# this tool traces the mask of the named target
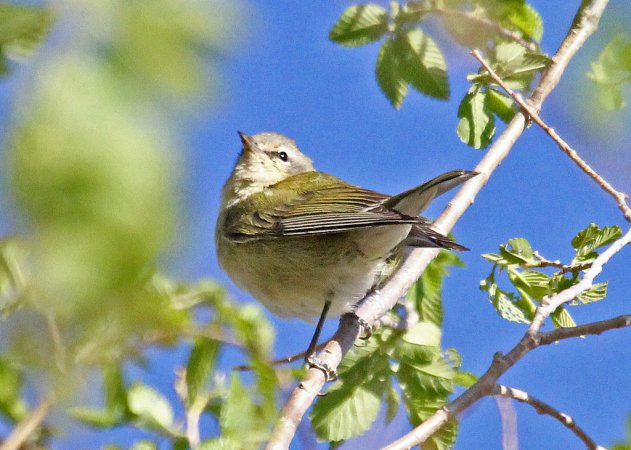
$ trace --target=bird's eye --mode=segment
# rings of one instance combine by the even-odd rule
[[[282,151],[278,153],[279,158],[283,161],[285,162],[288,161],[289,157],[287,153],[283,151]]]

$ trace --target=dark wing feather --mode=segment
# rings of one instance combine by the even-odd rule
[[[236,241],[244,240],[277,238],[285,236],[305,236],[338,233],[360,228],[397,224],[414,224],[419,222],[420,218],[407,216],[382,205],[388,196],[347,183],[330,175],[313,172],[293,176],[274,186],[271,194],[260,193],[231,208],[227,213],[225,225],[226,235]],[[251,204],[257,204],[258,208],[253,208]]]

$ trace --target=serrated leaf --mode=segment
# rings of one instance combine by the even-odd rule
[[[188,395],[188,400],[192,403],[205,386],[206,386],[218,353],[219,347],[217,342],[209,339],[199,338],[195,342],[190,355],[186,369],[186,380]]]
[[[543,32],[543,21],[540,15],[532,6],[525,2],[521,2],[521,4],[511,8],[505,18],[504,23],[508,24],[512,28],[519,30],[526,39],[530,39],[536,42],[540,42]]]
[[[606,297],[608,284],[607,281],[603,283],[598,283],[594,284],[591,288],[579,294],[576,300],[569,303],[572,305],[582,305],[592,303],[601,300]]]
[[[417,28],[396,35],[395,39],[399,50],[400,69],[406,81],[423,94],[440,99],[449,99],[449,86],[446,63],[442,52],[432,38],[425,34],[422,30]]]
[[[380,49],[376,65],[376,76],[379,86],[392,105],[398,110],[407,94],[408,88],[407,83],[401,74],[397,54],[395,47],[395,43],[392,39],[388,39],[382,45]]]
[[[542,300],[544,296],[548,295],[550,291],[551,278],[547,275],[541,272],[530,270],[519,271],[514,269],[509,268],[507,271],[509,279],[521,293],[538,300]]]
[[[574,320],[568,311],[563,307],[559,307],[550,316],[555,327],[557,328],[564,327],[564,328],[577,326]]]
[[[621,229],[617,226],[599,228],[596,224],[590,224],[587,228],[578,233],[572,240],[571,243],[576,252],[576,255],[572,262],[572,265],[578,263],[593,260],[597,255],[594,250],[611,243],[618,239],[622,233]]]
[[[529,316],[528,318],[529,311],[527,311],[517,303],[513,294],[501,290],[495,282],[494,273],[494,268],[490,275],[484,280],[480,282],[480,289],[489,293],[489,300],[493,305],[502,318],[511,321],[521,323],[530,323]]]
[[[509,96],[494,89],[486,89],[486,103],[489,109],[504,122],[507,123],[514,117],[516,111],[513,100]]]
[[[462,142],[474,148],[479,149],[486,148],[492,140],[496,129],[494,116],[486,101],[486,92],[474,87],[465,96],[459,105],[458,114],[460,120],[457,127],[457,134]]]
[[[343,387],[339,384],[337,389],[331,388],[325,397],[321,397],[315,405],[310,416],[312,427],[319,439],[336,442],[360,435],[369,429],[377,418],[381,404],[381,397],[378,386],[374,387],[369,383],[354,387]]]
[[[173,424],[174,415],[170,404],[166,398],[156,390],[146,385],[140,383],[136,383],[131,386],[127,392],[127,401],[130,412],[135,415],[141,424],[151,428],[164,429],[169,430]]]
[[[332,28],[329,34],[330,40],[346,46],[359,46],[364,45],[379,39],[388,31],[388,12],[383,8],[377,4],[364,4],[354,5],[346,9]]]
[[[448,266],[463,266],[462,260],[457,255],[442,250],[438,255],[428,266],[421,276],[408,292],[407,297],[409,300],[414,302],[421,321],[434,323],[439,326],[442,324],[443,317],[442,298],[442,288],[443,280],[448,274]]]

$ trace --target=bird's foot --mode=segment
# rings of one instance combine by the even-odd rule
[[[338,375],[335,369],[334,369],[329,365],[318,358],[315,353],[313,353],[305,359],[306,365],[311,368],[315,368],[323,372],[325,376],[325,382],[333,381],[337,380]]]

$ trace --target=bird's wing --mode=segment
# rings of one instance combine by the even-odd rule
[[[294,176],[276,185],[267,193],[263,192],[234,206],[227,214],[224,226],[226,237],[236,241],[276,238],[288,236],[309,236],[344,232],[360,228],[397,224],[414,224],[419,222],[420,218],[407,216],[383,206],[384,201],[390,197],[352,185],[327,174],[312,172]]]

